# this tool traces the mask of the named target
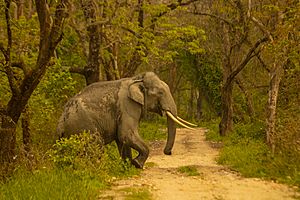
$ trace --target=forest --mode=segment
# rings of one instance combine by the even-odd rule
[[[86,86],[96,82],[117,80],[149,71],[155,72],[160,78],[168,84],[177,106],[179,116],[208,129],[207,140],[222,142],[222,148],[218,162],[226,165],[248,177],[261,177],[299,186],[300,182],[300,10],[300,0],[163,0],[98,0],[2,0],[0,4],[0,179],[0,197],[14,193],[8,185],[20,183],[35,174],[37,183],[41,179],[54,179],[62,176],[61,184],[73,183],[69,186],[83,195],[91,195],[88,190],[110,187],[107,180],[113,177],[126,177],[139,172],[130,164],[120,160],[115,146],[99,147],[86,133],[57,142],[56,128],[58,120],[67,101]],[[165,120],[155,115],[150,114],[141,121],[140,132],[150,140],[165,138],[165,133],[161,131],[161,127],[165,127]],[[86,184],[86,190],[78,189],[82,184]],[[99,154],[103,155],[99,165]],[[24,186],[23,192],[30,190]],[[52,195],[62,195],[58,192]],[[151,132],[158,133],[151,136]]]

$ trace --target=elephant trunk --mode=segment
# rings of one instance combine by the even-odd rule
[[[168,136],[166,145],[164,149],[164,154],[169,155],[171,155],[173,146],[174,144],[176,133],[176,123],[168,116],[167,116],[168,132]]]

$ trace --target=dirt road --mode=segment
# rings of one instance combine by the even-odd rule
[[[161,200],[213,200],[280,200],[295,199],[300,197],[296,190],[284,185],[264,180],[249,178],[245,178],[223,166],[218,165],[215,160],[218,155],[218,149],[213,147],[205,140],[204,129],[198,129],[194,131],[186,129],[178,129],[172,156],[167,156],[163,154],[164,142],[154,142],[151,146],[151,152],[146,167],[140,176],[117,182],[110,194],[105,194],[112,199],[123,199],[124,195],[116,191],[122,191],[122,188],[133,188],[145,187],[149,189],[152,194],[154,199]],[[200,174],[199,176],[187,176],[178,172],[178,168],[182,166],[191,166],[195,166]]]

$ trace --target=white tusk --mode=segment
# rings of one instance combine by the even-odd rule
[[[197,127],[199,125],[196,125],[187,121],[184,120],[178,116],[177,115],[177,119],[182,122],[188,125]]]
[[[174,115],[173,117],[173,114],[168,111],[166,111],[166,114],[175,122],[182,126],[191,130],[195,130],[195,129],[188,126],[179,121]]]

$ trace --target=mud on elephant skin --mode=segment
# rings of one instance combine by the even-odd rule
[[[166,145],[164,151],[165,155],[170,155],[174,143],[176,132],[176,126],[175,122],[185,127],[193,126],[194,125],[177,117],[177,107],[167,84],[161,80],[154,72],[147,72],[131,78],[126,78],[114,81],[107,81],[99,82],[89,85],[67,102],[65,106],[64,111],[59,120],[57,130],[60,137],[68,137],[73,134],[77,134],[87,130],[93,133],[99,133],[106,144],[116,141],[120,155],[124,159],[128,158],[138,168],[142,168],[149,154],[149,149],[138,133],[138,127],[142,114],[146,110],[156,113],[162,116],[167,115],[168,132],[168,136]],[[132,158],[131,147],[139,153],[136,158]]]

